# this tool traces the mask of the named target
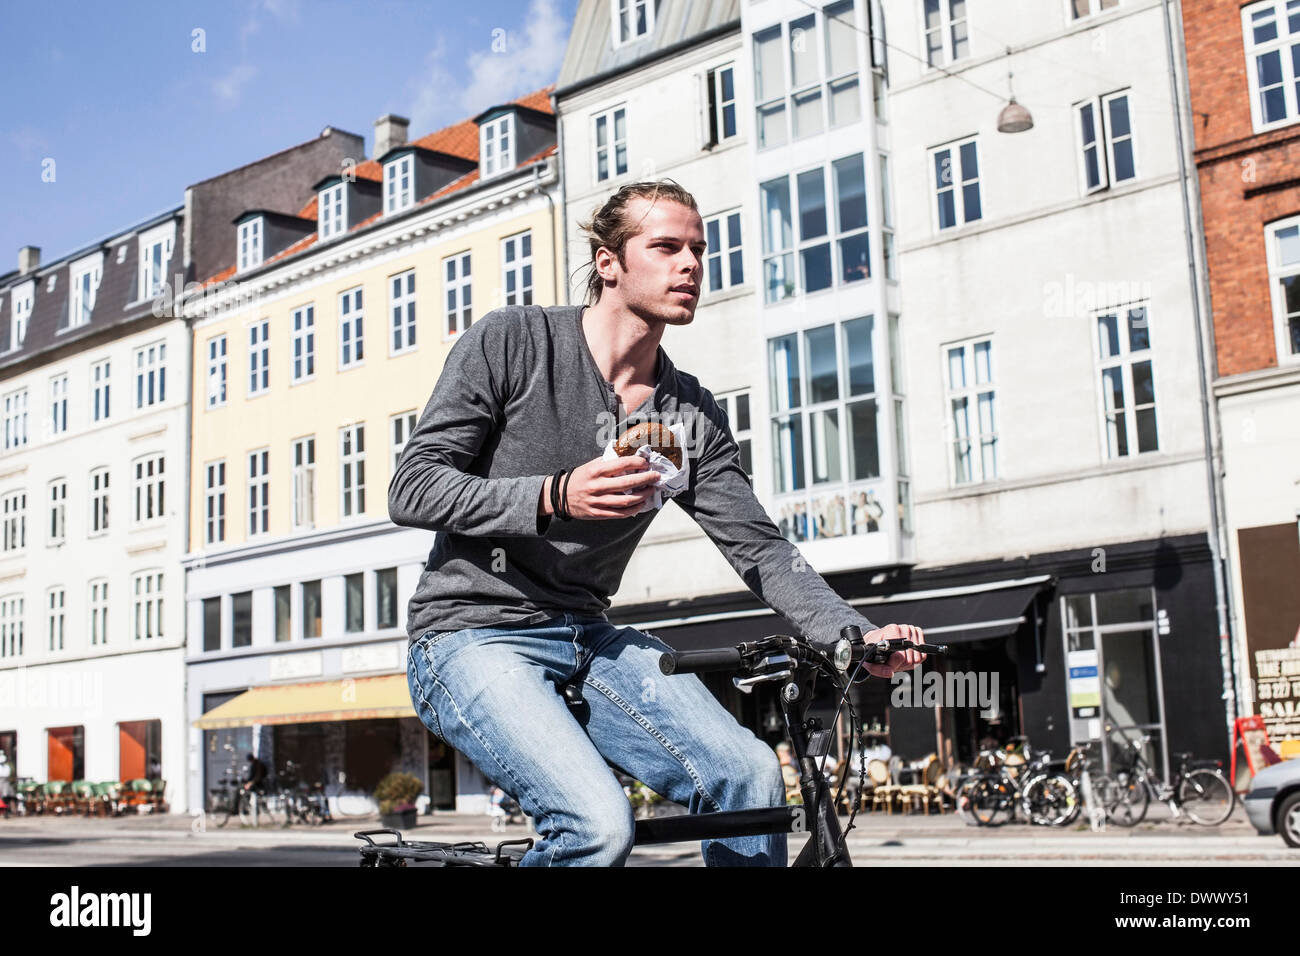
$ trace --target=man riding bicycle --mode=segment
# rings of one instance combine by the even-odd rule
[[[652,634],[611,624],[605,613],[635,548],[654,518],[659,475],[639,453],[604,461],[607,444],[641,421],[687,425],[686,462],[690,482],[673,500],[702,527],[753,593],[818,646],[832,646],[844,625],[858,625],[869,642],[897,636],[922,644],[921,629],[901,624],[878,629],[841,599],[784,538],[753,494],[724,412],[697,378],[677,369],[659,344],[666,326],[692,323],[700,293],[705,236],[695,199],[675,182],[632,183],[615,192],[586,226],[592,254],[587,307],[509,306],[495,310],[460,334],[389,483],[389,513],[395,524],[439,531],[409,608],[408,681],[416,711],[429,731],[462,752],[533,817],[540,839],[520,865],[623,865],[632,847],[635,818],[610,763],[693,813],[784,806],[785,791],[776,755],[722,707],[695,674],[662,675],[657,662],[669,646]],[[787,865],[785,834],[702,841],[705,865]],[[909,649],[867,669],[882,678],[914,667],[925,655]],[[556,690],[580,678],[586,707],[575,714]]]

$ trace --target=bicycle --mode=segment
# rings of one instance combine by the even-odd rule
[[[894,651],[911,649],[934,655],[947,654],[947,645],[914,644],[902,638],[867,644],[857,626],[844,627],[831,654],[789,635],[773,635],[727,648],[664,653],[659,661],[662,674],[732,672],[734,685],[747,694],[759,683],[781,683],[780,702],[800,775],[801,805],[649,818],[635,821],[634,846],[781,833],[810,835],[792,865],[798,867],[853,866],[845,844],[858,809],[855,805],[843,830],[834,808],[843,794],[844,780],[833,799],[823,771],[841,711],[847,706],[851,726],[860,726],[848,693],[867,663],[884,664]],[[517,866],[534,842],[532,838],[501,841],[493,850],[482,842],[436,843],[404,840],[399,830],[386,828],[356,832],[353,836],[365,842],[359,847],[361,867],[407,866],[412,863],[431,863],[446,866]],[[829,729],[823,728],[820,718],[807,718],[818,680],[828,677],[842,693]],[[560,691],[573,707],[581,686],[582,674]],[[377,842],[372,838],[393,835],[395,842]]]
[[[1142,749],[1151,739],[1151,735],[1144,734],[1124,744],[1133,751],[1133,763],[1113,773],[1114,789],[1109,791],[1103,803],[1110,821],[1125,827],[1135,826],[1144,819],[1152,799],[1167,803],[1175,819],[1185,814],[1193,823],[1208,826],[1222,825],[1231,815],[1236,805],[1236,794],[1222,771],[1222,761],[1206,760],[1193,761],[1191,752],[1183,752],[1173,755],[1179,766],[1172,783],[1162,782],[1143,756]],[[1118,733],[1120,728],[1107,727]]]
[[[984,751],[980,756],[988,762],[989,768],[970,780],[963,794],[968,810],[980,825],[993,825],[1000,813],[1006,813],[1008,822],[1014,821],[1018,808],[1029,821],[1037,825],[1066,826],[1079,814],[1078,792],[1068,774],[1051,769],[1050,752],[1033,753],[1025,736],[1011,739],[1024,743],[1026,763],[1015,765],[1010,764],[1007,754],[999,751]]]

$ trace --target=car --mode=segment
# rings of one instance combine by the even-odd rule
[[[1261,835],[1279,834],[1290,847],[1300,848],[1300,759],[1291,759],[1264,768],[1254,776],[1250,788],[1243,801],[1249,820]]]

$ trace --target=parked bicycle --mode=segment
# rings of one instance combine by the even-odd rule
[[[1150,734],[1143,734],[1125,742],[1124,749],[1132,752],[1132,760],[1101,780],[1102,789],[1100,797],[1109,821],[1124,827],[1135,826],[1144,819],[1152,799],[1167,803],[1175,819],[1185,815],[1194,823],[1207,826],[1222,825],[1231,815],[1236,805],[1236,794],[1222,771],[1222,761],[1194,760],[1190,751],[1173,755],[1179,767],[1170,784],[1161,780],[1143,756],[1143,747],[1152,740]],[[1123,740],[1122,728],[1107,727],[1107,731],[1115,731]]]
[[[1079,798],[1074,783],[1067,774],[1052,767],[1051,755],[1048,751],[1033,752],[1026,737],[1017,737],[1012,740],[1023,744],[1023,762],[1012,762],[1008,753],[1003,751],[985,751],[980,754],[986,768],[977,772],[960,795],[964,795],[968,811],[980,825],[996,825],[999,815],[1005,815],[1004,823],[1014,821],[1018,810],[1035,825],[1064,826],[1072,822],[1079,812]]]
[[[237,755],[233,747],[227,743],[222,747],[231,754],[230,760],[216,786],[209,789],[206,811],[215,819],[217,827],[225,827],[232,817],[238,817],[241,825],[255,826],[264,819],[271,820],[265,787],[246,788],[240,778]]]
[[[860,726],[848,691],[867,663],[885,663],[894,651],[910,649],[933,655],[947,654],[947,646],[911,643],[904,638],[867,644],[855,625],[843,629],[831,654],[796,637],[776,635],[722,649],[663,653],[659,664],[663,674],[729,672],[737,686],[747,693],[758,683],[778,683],[786,728],[800,772],[803,805],[647,818],[635,822],[634,845],[686,842],[776,833],[810,834],[793,867],[852,866],[845,842],[858,810],[855,806],[843,830],[834,808],[843,792],[832,797],[823,769],[841,711],[847,709],[852,726]],[[502,841],[493,850],[481,842],[455,844],[406,841],[396,829],[378,829],[357,832],[362,867],[403,866],[419,861],[446,866],[517,866],[534,841],[530,838]],[[820,718],[806,716],[820,679],[829,679],[841,693],[831,728],[823,728]],[[375,837],[394,836],[394,842],[376,842]],[[573,707],[573,695],[561,692]]]

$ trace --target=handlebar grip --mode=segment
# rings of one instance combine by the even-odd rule
[[[666,675],[677,673],[696,673],[709,671],[734,670],[741,666],[741,653],[734,647],[667,653],[661,655],[659,663],[661,672]]]

